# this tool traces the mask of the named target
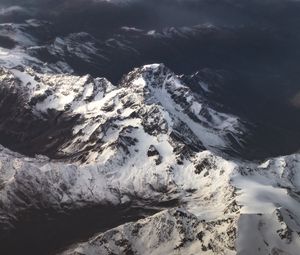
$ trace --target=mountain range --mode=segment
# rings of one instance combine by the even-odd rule
[[[283,35],[281,27],[225,26],[210,24],[138,28],[129,24],[106,31],[91,27],[83,31],[69,31],[69,24],[60,28],[55,21],[33,18],[0,24],[0,251],[4,254],[62,254],[66,255],[159,254],[186,254],[297,255],[300,248],[300,167],[297,96],[297,86],[292,85],[283,94],[280,81],[286,76],[296,77],[297,67],[290,64],[298,62],[298,55],[291,46],[296,34]],[[290,61],[285,63],[278,61],[286,58]],[[276,54],[272,52],[284,48]]]

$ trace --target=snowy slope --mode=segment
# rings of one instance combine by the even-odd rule
[[[2,67],[11,68],[18,66],[28,67],[29,66],[41,72],[54,73],[58,73],[73,72],[72,68],[62,59],[56,59],[52,61],[47,61],[41,56],[39,56],[35,53],[42,47],[39,45],[43,45],[51,39],[52,32],[50,23],[45,21],[33,20],[27,20],[26,23],[17,24],[13,23],[8,23],[0,24],[0,64]]]
[[[180,176],[184,184],[178,186],[194,189],[192,194],[186,194],[181,207],[174,210],[167,210],[148,218],[133,223],[129,223],[95,236],[88,242],[80,244],[67,250],[62,254],[162,254],[217,254],[298,254],[300,246],[299,226],[299,184],[295,170],[299,168],[299,155],[293,155],[270,160],[260,165],[238,162],[228,162],[205,151],[198,156],[203,160],[209,162],[203,170],[207,172],[199,178],[194,171]]]
[[[28,206],[36,208],[40,206],[62,210],[75,206],[79,207],[85,204],[125,204],[134,200],[140,204],[158,203],[179,198],[180,208],[165,211],[140,221],[126,224],[96,236],[87,243],[82,243],[63,254],[75,254],[75,250],[81,254],[129,254],[158,254],[163,251],[167,254],[194,254],[199,251],[204,254],[296,254],[299,249],[299,206],[297,172],[293,171],[299,168],[299,154],[270,160],[260,165],[225,160],[207,151],[196,154],[192,162],[186,161],[183,166],[174,166],[166,171],[157,166],[155,160],[140,158],[145,164],[136,167],[108,170],[101,163],[78,166],[71,164],[49,162],[48,158],[28,159],[2,148],[1,155],[1,173],[2,179],[1,202],[4,206],[1,213],[2,230],[13,224],[14,214],[19,214]],[[32,203],[24,202],[25,197],[30,198]]]

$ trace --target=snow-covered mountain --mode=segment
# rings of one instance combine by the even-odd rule
[[[243,122],[234,116],[216,111],[212,101],[208,102],[203,95],[194,93],[181,78],[160,63],[137,68],[124,77],[118,86],[114,86],[107,79],[61,74],[42,74],[26,67],[1,68],[1,108],[8,111],[6,115],[2,115],[2,132],[7,137],[17,137],[18,141],[28,149],[27,154],[48,154],[51,158],[43,156],[26,157],[1,147],[1,240],[9,240],[11,231],[19,226],[31,212],[40,213],[46,211],[59,214],[101,206],[112,211],[118,208],[147,207],[160,212],[152,216],[111,229],[95,236],[88,242],[83,242],[68,249],[62,254],[162,254],[249,254],[297,254],[300,243],[299,235],[300,229],[299,201],[298,194],[300,185],[298,181],[299,155],[271,159],[262,164],[247,162],[230,157],[242,146],[245,129]],[[202,84],[204,92],[208,90],[209,84]],[[24,147],[13,149],[26,153]],[[9,253],[14,248],[4,244]]]

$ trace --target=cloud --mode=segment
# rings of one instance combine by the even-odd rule
[[[31,15],[30,11],[26,8],[19,5],[5,6],[1,6],[0,4],[0,22],[14,22],[12,21],[20,22],[27,18],[29,18]]]
[[[300,12],[299,1],[285,0],[0,0],[0,5],[7,6],[1,11],[12,19],[16,11],[39,18],[54,20],[71,28],[73,22],[75,22],[78,29],[98,26],[99,30],[106,31],[109,27],[113,29],[118,27],[127,26],[133,26],[138,28],[151,29],[157,29],[169,26],[186,26],[204,23],[214,24],[218,26],[237,26],[257,24],[263,25],[285,26],[293,24],[298,21],[296,12]]]
[[[300,92],[299,92],[295,94],[290,100],[291,105],[297,108],[300,108]]]
[[[16,5],[8,7],[4,7],[0,8],[0,15],[2,16],[11,15],[17,13],[27,13],[27,10],[24,8],[20,6]]]

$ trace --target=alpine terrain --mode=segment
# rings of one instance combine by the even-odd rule
[[[17,5],[0,8],[0,74],[0,254],[121,255],[194,255],[198,254],[251,255],[300,255],[300,163],[298,122],[297,95],[290,100],[276,100],[290,97],[297,87],[290,87],[286,94],[280,92],[279,81],[297,70],[282,67],[282,77],[274,76],[278,69],[271,65],[272,59],[242,50],[250,47],[247,38],[265,38],[254,41],[258,52],[270,41],[274,50],[282,40],[282,28],[278,25],[276,31],[265,27],[225,25],[206,23],[191,19],[189,24],[170,24],[162,19],[162,24],[146,24],[136,27],[131,20],[121,26],[115,22],[108,28],[98,29],[89,22],[94,22],[92,9],[103,8],[108,13],[118,12],[123,23],[122,9],[132,14],[131,5],[137,6],[136,13],[152,6],[141,7],[141,1],[91,1],[83,11],[91,13],[91,19],[86,18],[86,27],[82,27],[82,13],[72,9],[69,1],[64,1],[65,12],[60,13],[58,9],[49,9],[49,15],[39,11],[34,0],[27,6]],[[226,6],[242,12],[236,1],[228,1]],[[238,54],[249,57],[247,63],[240,61]],[[296,35],[290,32],[286,40],[296,40]],[[267,83],[266,87],[250,87],[254,84]],[[70,17],[74,17],[74,28],[68,22]],[[298,62],[296,53],[290,63]],[[176,7],[186,1],[174,1]],[[169,12],[157,3],[158,9]],[[275,81],[272,91],[268,86]],[[186,0],[193,7],[193,1]],[[292,45],[287,43],[286,50]]]

